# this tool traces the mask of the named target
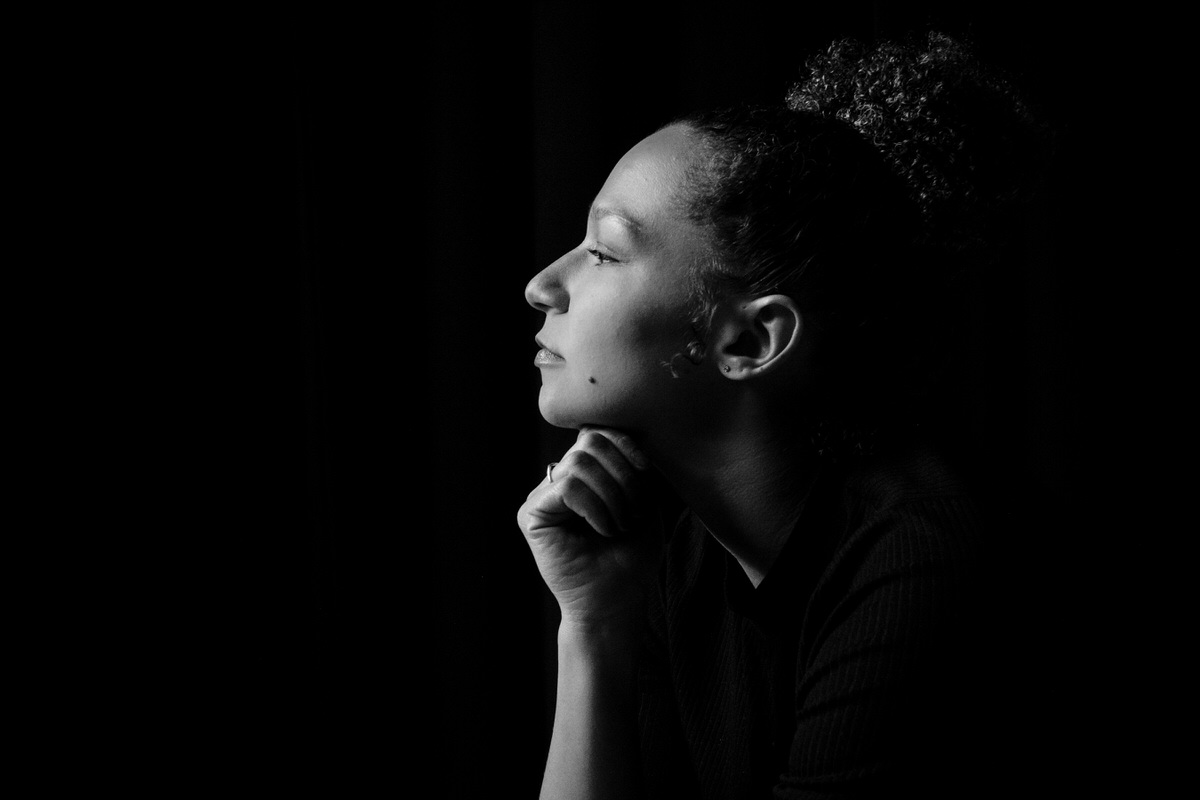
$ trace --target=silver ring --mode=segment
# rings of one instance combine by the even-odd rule
[[[560,462],[552,462],[547,465],[546,472],[547,479],[551,484],[553,481],[552,472],[553,468]]]

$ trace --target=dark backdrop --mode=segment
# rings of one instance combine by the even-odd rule
[[[298,10],[140,20],[135,55],[112,48],[120,97],[99,106],[138,175],[105,161],[107,180],[132,185],[137,232],[156,278],[138,283],[154,316],[143,374],[156,376],[146,484],[156,534],[171,542],[145,558],[160,594],[181,602],[165,612],[156,592],[135,597],[133,638],[156,653],[131,673],[138,688],[151,687],[146,737],[180,780],[246,775],[265,785],[384,781],[402,789],[432,778],[431,797],[477,797],[499,787],[525,797],[537,791],[548,734],[554,616],[514,520],[518,505],[570,438],[539,419],[533,337],[541,322],[521,297],[525,281],[581,237],[584,210],[616,158],[651,129],[690,108],[740,100],[775,100],[797,78],[804,56],[842,35],[870,39],[932,24],[973,38],[984,56],[1011,71],[1063,137],[1042,210],[1001,272],[982,283],[972,314],[977,367],[961,377],[951,420],[981,474],[1022,490],[1015,502],[1044,523],[1013,530],[1034,568],[1014,579],[1013,592],[1045,603],[1044,626],[1024,645],[1055,696],[1018,735],[1038,730],[1043,759],[1091,770],[1097,741],[1126,735],[1099,688],[1113,639],[1145,636],[1111,598],[1114,527],[1126,507],[1113,503],[1112,463],[1130,464],[1131,432],[1118,426],[1143,362],[1111,324],[1127,217],[1117,201],[1128,180],[1126,131],[1111,101],[1121,70],[1113,58],[1135,35],[1085,15],[1014,3],[695,4],[658,12],[551,3],[363,14],[314,5]],[[159,330],[182,334],[183,346],[161,346]],[[1126,323],[1149,315],[1123,301]]]

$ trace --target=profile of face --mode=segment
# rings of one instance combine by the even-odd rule
[[[557,426],[603,425],[641,432],[679,420],[695,404],[696,381],[674,378],[666,365],[683,350],[690,338],[688,271],[707,252],[703,230],[680,214],[672,201],[691,157],[687,132],[676,125],[651,135],[632,148],[614,167],[590,208],[584,241],[537,274],[526,286],[527,302],[546,316],[537,340],[541,348],[534,361],[543,376],[538,405],[545,420]]]

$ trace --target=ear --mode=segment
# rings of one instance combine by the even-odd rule
[[[710,329],[710,350],[716,367],[724,377],[735,380],[744,380],[779,370],[798,359],[804,328],[802,315],[792,298],[780,293],[755,297],[735,296],[724,301],[715,311]]]

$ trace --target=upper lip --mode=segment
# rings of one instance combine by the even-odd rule
[[[535,337],[535,341],[539,346],[541,348],[548,351],[554,355],[561,357],[561,355],[548,346],[539,338]]]

